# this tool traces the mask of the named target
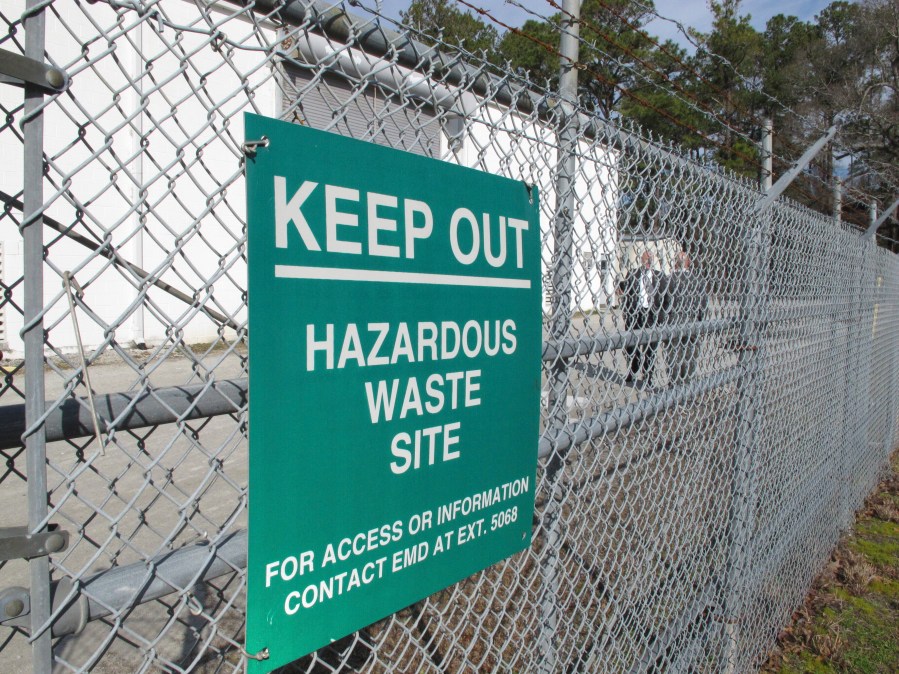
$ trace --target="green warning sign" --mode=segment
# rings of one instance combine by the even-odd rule
[[[250,363],[250,454],[247,651],[268,654],[267,660],[250,660],[250,672],[267,672],[376,621],[529,546],[536,474],[541,352],[540,237],[536,189],[505,178],[259,116],[246,115],[246,140],[265,140],[247,160]]]

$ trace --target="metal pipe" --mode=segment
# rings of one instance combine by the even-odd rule
[[[106,427],[114,426],[115,430],[127,430],[240,412],[246,407],[248,386],[246,377],[207,384],[197,384],[151,389],[141,392],[124,392],[94,396],[100,422]],[[718,319],[687,324],[683,326],[630,331],[591,339],[566,339],[558,343],[544,343],[543,359],[549,361],[599,353],[656,340],[665,341],[682,336],[720,333],[740,327],[739,319]],[[59,404],[55,401],[46,401],[46,407],[56,407],[47,416],[44,425],[47,441],[56,441],[91,436],[93,421],[86,398],[70,398]],[[0,406],[0,450],[21,446],[22,436],[26,429],[24,404]],[[810,307],[801,315],[824,316],[815,308],[830,309],[834,307],[821,304]],[[796,310],[788,307],[779,310],[782,319],[797,319]],[[548,455],[548,438],[540,441],[541,456]],[[779,319],[772,313],[771,322]]]
[[[744,371],[738,366],[704,378],[667,389],[635,402],[599,415],[590,420],[580,421],[567,424],[557,432],[552,432],[548,429],[538,443],[538,458],[544,459],[554,452],[560,454],[599,437],[612,434],[625,427],[632,426],[672,408],[676,405],[688,402],[715,389],[734,383],[743,375]]]
[[[459,55],[450,55],[411,39],[407,35],[382,27],[377,18],[362,18],[345,11],[342,6],[319,0],[226,0],[231,4],[250,9],[256,13],[295,27],[304,27],[343,43],[357,45],[364,52],[378,57],[387,56],[399,65],[437,77],[443,82],[453,86],[464,84],[466,88],[483,95],[488,95],[499,103],[530,113],[538,109],[545,99],[533,94],[523,87],[514,89],[510,82],[501,80],[464,63]]]
[[[127,430],[240,412],[247,406],[248,379],[241,378],[206,384],[199,384],[151,389],[141,392],[125,392],[94,396],[100,422],[109,429]],[[579,340],[564,340],[561,348],[548,344],[544,346],[544,359],[565,358],[619,348],[631,343],[637,344],[652,339],[664,340],[683,334],[697,334],[729,329],[739,324],[732,319],[698,322],[680,329],[671,328],[655,335],[652,330],[636,331],[594,340],[594,344]],[[85,398],[71,398],[58,405],[53,401],[47,401],[47,407],[57,405],[46,417],[44,427],[48,442],[85,437],[92,434],[93,419]],[[0,450],[21,446],[21,437],[25,430],[25,405],[0,406]],[[560,445],[558,441],[544,437],[540,442],[540,457],[548,456],[551,445],[565,450],[572,445]],[[708,388],[703,385],[697,392],[704,392]],[[690,400],[693,396],[686,396],[678,401]]]
[[[811,146],[806,151],[794,165],[772,186],[765,187],[770,184],[771,174],[768,170],[763,171],[763,180],[762,188],[765,193],[757,207],[759,213],[763,212],[773,205],[780,196],[793,181],[807,166],[811,161],[836,134],[837,128],[835,124],[829,128],[826,133]],[[766,132],[763,136],[763,142],[771,142],[765,139],[771,138],[770,126],[765,128]],[[762,151],[767,152],[770,157],[770,148]],[[770,124],[770,120],[766,120],[766,124]]]
[[[24,280],[23,334],[25,365],[25,426],[32,430],[25,442],[26,451],[28,528],[34,534],[47,531],[48,499],[45,428],[41,423],[45,401],[44,365],[43,230],[43,144],[44,138],[43,89],[26,82],[24,87],[23,130],[24,157],[23,176],[23,217],[22,221]],[[29,560],[31,612],[30,628],[32,649],[32,669],[35,674],[50,674],[53,662],[51,635],[48,626],[51,614],[49,556],[41,556]],[[25,33],[25,56],[43,64],[45,47],[45,13],[43,0],[27,0],[23,22]]]
[[[580,0],[564,0],[560,40],[560,71],[561,125],[558,133],[559,168],[555,186],[556,201],[553,226],[553,253],[550,334],[557,343],[566,338],[570,331],[572,318],[572,301],[573,233],[575,204],[574,191],[579,133],[577,108]],[[563,461],[561,450],[551,454],[545,470],[544,481],[547,498],[542,527],[545,532],[545,546],[541,562],[540,628],[537,637],[537,646],[541,656],[538,671],[542,674],[552,674],[558,670],[557,638],[558,624],[561,608],[559,604],[561,569],[560,554],[562,539],[560,515],[562,498],[560,491]],[[557,359],[549,369],[548,429],[561,431],[568,422],[565,407],[570,376],[568,363]]]
[[[393,90],[403,90],[407,96],[418,99],[425,104],[461,117],[475,116],[481,105],[481,100],[473,94],[434,80],[406,68],[377,68],[378,57],[365,52],[353,53],[343,50],[335,55],[332,40],[327,37],[307,32],[297,38],[293,54],[297,60],[309,63],[328,63],[328,69],[338,71],[352,81],[360,81],[364,79],[372,79],[380,84]]]
[[[75,586],[67,579],[53,582],[51,592],[56,617],[52,627],[53,638],[80,633],[87,622],[131,610],[136,606],[175,593],[185,593],[195,585],[247,568],[247,531],[242,529],[224,536],[218,542],[205,542],[183,547],[148,560],[99,572]],[[0,597],[0,616],[6,616],[6,602],[18,600],[28,607],[23,595],[29,595],[25,588],[8,588]],[[0,623],[4,625],[23,626],[28,616],[27,609],[14,618]]]
[[[240,412],[246,409],[248,394],[247,378],[214,382],[94,396],[94,402],[100,424],[107,432],[134,429]],[[48,442],[89,436],[93,434],[93,420],[87,400],[83,398],[69,398],[51,410],[40,429]],[[21,446],[23,434],[26,430],[25,405],[0,406],[0,450]],[[47,402],[47,407],[53,407],[55,402]]]
[[[143,57],[143,38],[144,24],[141,20],[134,29],[134,51],[132,67],[133,98],[137,112],[135,122],[135,127],[132,133],[132,145],[134,156],[132,163],[133,199],[137,207],[134,214],[135,232],[133,238],[133,259],[136,265],[144,266],[144,227],[146,223],[144,212],[146,193],[143,184],[144,153],[143,152],[145,115],[143,109],[145,103],[142,80],[145,68]],[[146,348],[144,314],[144,301],[137,303],[133,318],[133,340],[137,348]],[[142,283],[137,292],[137,297],[140,298],[144,288]]]
[[[591,338],[585,337],[574,339],[566,338],[544,342],[542,356],[543,361],[552,361],[586,355],[590,355],[637,345],[653,341],[666,342],[685,337],[714,334],[737,328],[740,322],[735,318],[698,321],[679,325],[656,327],[644,329],[623,331]]]
[[[862,239],[868,241],[874,238],[874,236],[879,228],[893,213],[899,205],[899,197],[883,212],[878,219],[876,216],[876,204],[872,204],[872,214],[871,221],[868,228],[863,235]]]

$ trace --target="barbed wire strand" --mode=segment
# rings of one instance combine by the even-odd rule
[[[702,110],[669,91],[647,76],[640,74],[643,79],[663,92],[668,93],[698,112],[709,115],[722,126],[753,145],[755,141],[744,132],[734,126],[669,77],[667,73],[641,57],[625,45],[613,39],[591,21],[581,17],[576,21],[598,35],[609,44],[622,50],[654,74],[659,76],[697,103]],[[678,63],[688,69],[718,94],[725,95],[725,92],[678,56],[666,48],[656,39],[603,0],[597,0],[600,4],[636,32]],[[751,90],[780,105],[783,110],[797,117],[804,126],[809,127],[809,120],[760,88],[752,86],[724,57],[707,50],[706,52],[727,63]],[[636,68],[605,52],[581,37],[580,41],[618,64],[639,74]],[[749,107],[740,105],[735,101],[731,101],[736,111],[746,114],[751,124],[762,125],[760,119]],[[833,189],[832,176],[826,178],[807,170],[803,175],[809,180],[819,182],[829,190]],[[798,185],[793,185],[792,191],[803,196],[812,204],[822,203],[822,196],[812,194]],[[793,157],[798,157],[804,150],[783,136],[777,135],[780,144],[793,152]],[[526,7],[517,0],[506,0],[511,4],[517,6],[529,14],[543,21],[550,21],[551,17],[545,17]],[[763,168],[758,160],[739,152],[736,148],[728,147],[729,151],[733,152],[760,170]],[[774,153],[773,162],[789,167],[795,160],[791,157]],[[546,0],[550,6],[574,19],[569,13],[554,0]],[[471,5],[463,0],[456,0],[467,6]],[[709,136],[700,133],[701,137],[710,140]],[[815,130],[823,132],[818,125]],[[692,42],[698,48],[705,48]],[[656,16],[661,17],[657,12],[652,12]]]
[[[735,147],[729,147],[721,141],[710,136],[691,124],[680,119],[669,112],[655,105],[643,97],[628,90],[597,71],[584,62],[579,61],[572,64],[575,68],[588,74],[600,81],[621,91],[622,95],[632,100],[679,126],[702,138],[711,144],[726,150],[738,156],[752,166],[761,167],[757,159],[750,156]],[[498,25],[537,44],[551,53],[563,59],[568,60],[557,48],[517,28],[511,26],[493,16],[490,12],[466,0],[454,0],[469,8]]]

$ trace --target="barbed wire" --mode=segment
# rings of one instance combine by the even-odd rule
[[[757,147],[757,141],[745,131],[721,116],[695,94],[686,90],[665,72],[640,56],[588,19],[581,17],[578,22],[613,47],[620,49],[644,69],[614,56],[579,34],[578,41],[597,54],[628,70],[632,75],[656,90],[665,93],[752,147]],[[710,146],[741,160],[749,167],[761,172],[765,169],[760,159],[720,139],[608,77],[590,64],[579,59],[573,66],[604,85],[614,88],[622,96],[702,140]],[[801,173],[802,180],[794,182],[788,191],[810,206],[826,211],[832,206],[833,176],[823,176],[811,167]],[[554,57],[566,59],[557,47],[499,18],[491,11],[468,0],[454,0],[460,5],[501,29],[524,38]],[[693,73],[718,94],[726,93],[672,51],[666,48],[654,37],[605,2],[599,0],[600,4],[677,63]],[[745,78],[726,58],[711,52],[706,52],[726,65],[750,90],[777,104],[787,114],[794,115],[802,127],[823,133],[819,123],[801,115]],[[460,45],[450,44],[426,32],[384,15],[379,6],[364,8],[397,26],[438,41],[440,46],[487,63],[487,54],[475,54]],[[790,155],[773,152],[772,159],[774,167],[791,167],[804,149],[785,136],[777,135],[777,144],[788,151]],[[505,1],[561,32],[562,28],[551,16],[546,16],[516,0]],[[745,124],[761,126],[760,117],[745,105],[733,100],[735,113],[744,116]],[[662,16],[653,8],[637,3],[640,7],[658,18],[676,23],[695,48],[704,49],[678,22]],[[547,4],[561,14],[566,13],[556,0],[547,0]],[[810,183],[817,184],[825,191],[811,191],[805,186]],[[875,200],[870,194],[867,201]],[[881,180],[889,181],[885,174]],[[620,124],[623,118],[614,120]]]
[[[582,61],[578,61],[572,64],[575,68],[584,72],[601,82],[620,91],[623,96],[632,100],[642,107],[652,111],[676,125],[702,138],[712,145],[722,148],[738,156],[752,166],[762,168],[758,159],[746,154],[737,148],[727,145],[721,141],[703,132],[695,126],[677,117],[668,111],[653,104],[652,102],[615,82]],[[535,43],[561,59],[568,60],[557,48],[517,28],[510,26],[497,18],[490,12],[466,0],[456,0],[456,2],[471,9],[496,24]]]
[[[667,73],[657,67],[650,61],[643,59],[626,46],[610,37],[593,22],[585,19],[582,15],[578,21],[592,30],[610,44],[619,48],[652,72],[659,75],[680,91],[698,103],[707,114],[711,114],[724,126],[735,133],[742,134],[742,130],[730,126],[728,122],[720,118],[715,111],[710,108],[694,94],[684,89],[675,80],[671,80]],[[601,0],[597,0],[602,7],[608,10],[636,33],[659,49],[663,53],[688,70],[701,81],[711,87],[715,93],[723,95],[726,93],[697,70],[659,43],[657,39],[644,30],[636,23],[631,21],[625,16]],[[548,4],[563,13],[568,14],[555,0],[547,0]],[[752,120],[757,126],[761,126],[761,121],[752,115]],[[517,0],[507,0],[510,2],[522,6]]]
[[[655,112],[662,115],[676,124],[691,131],[708,142],[732,153],[760,171],[765,169],[758,159],[703,132],[694,125],[676,118],[666,111],[625,89],[610,79],[601,76],[601,80],[620,90],[622,94],[634,98]],[[502,22],[493,17],[490,12],[474,5],[466,0],[455,0],[460,4],[470,8],[488,19],[533,41],[544,48],[563,58],[559,51],[542,41]],[[655,68],[635,54],[624,45],[608,36],[593,23],[582,18],[578,22],[598,34],[609,43],[622,49],[636,58],[650,70],[671,82],[666,73]],[[740,130],[733,127],[710,109],[700,110],[681,97],[673,95],[699,113],[710,114],[724,127],[755,147],[756,141]],[[622,66],[631,70],[650,84],[669,94],[673,93],[660,86],[650,78],[638,72],[636,68],[616,58],[579,36],[579,41]],[[789,191],[804,198],[806,204],[825,208],[827,201],[824,196],[811,193],[799,183],[794,183]],[[807,180],[819,182],[827,191],[828,196],[832,194],[833,183],[816,174],[810,169],[806,169],[802,174]],[[563,27],[551,21],[551,17],[546,17],[524,6],[516,0],[507,0],[512,4],[516,5],[532,16],[546,22],[561,31]],[[773,163],[788,167],[792,165],[793,160],[787,157],[774,154],[772,157]],[[571,18],[575,18],[552,0],[547,0],[548,4]],[[585,63],[583,70],[591,74],[596,72]],[[757,118],[753,118],[754,123],[762,124]],[[799,150],[794,155],[798,156],[803,151]]]
[[[752,93],[758,94],[781,109],[786,114],[797,118],[802,126],[813,129],[820,134],[824,134],[824,127],[807,116],[801,114],[745,77],[729,60],[717,53],[707,50],[704,45],[693,39],[692,32],[677,21],[662,16],[655,8],[638,2],[637,6],[658,18],[674,23],[693,46],[726,65]],[[628,19],[621,11],[601,0],[596,0],[600,5],[677,63],[687,69],[719,95],[726,93],[696,69],[666,47],[656,38],[641,28],[639,24]],[[623,50],[645,67],[694,99],[699,100],[669,78],[666,73],[619,42],[611,38],[592,22],[585,20],[581,17],[580,22],[611,44]],[[788,167],[804,150],[784,136],[777,135],[778,143],[792,152],[791,157],[775,153],[771,156],[774,161]],[[724,120],[715,112],[703,104],[703,108],[720,124],[749,142],[755,143],[750,137]],[[803,174],[806,179],[820,184],[829,190],[833,188],[833,176],[821,176],[808,169]],[[763,124],[754,110],[733,100],[736,111],[746,116],[752,125],[759,126]],[[812,203],[818,203],[823,198],[809,193],[799,185],[794,185],[793,191],[799,193]],[[880,179],[889,184],[894,190],[899,191],[896,182],[891,179],[888,170],[878,174]],[[526,8],[517,0],[505,0],[539,18],[547,19]],[[564,9],[554,0],[547,0],[548,4],[563,13]],[[834,145],[849,154],[855,153],[835,140]],[[663,91],[669,92],[649,78],[645,78]],[[867,195],[867,201],[876,201],[875,196]],[[626,65],[620,59],[615,59],[619,65]],[[884,169],[894,168],[885,164]],[[698,111],[695,105],[690,108]],[[865,163],[883,163],[867,161]]]
[[[585,63],[582,70],[591,74],[597,74],[599,79],[622,92],[622,95],[634,99],[641,105],[664,117],[708,142],[737,156],[759,171],[765,170],[759,159],[728,145],[704,132],[692,124],[680,119],[596,72]],[[612,56],[584,38],[579,36],[579,41],[619,65],[632,71],[652,86],[674,97],[701,114],[713,117],[720,125],[752,145],[756,146],[756,141],[740,129],[734,127],[694,96],[679,86],[680,90],[702,105],[702,109],[661,86],[651,78],[639,72],[634,66]],[[581,18],[577,21],[599,35],[610,44],[622,49],[654,73],[673,85],[675,84],[666,74],[638,56],[631,50],[606,34],[592,22]],[[518,29],[511,27],[492,16],[490,12],[474,5],[466,0],[455,0],[499,25],[536,43],[540,46],[563,58],[559,51],[552,46]],[[553,26],[561,31],[563,27],[552,22],[550,17],[544,16],[514,0],[506,0],[511,4],[516,5],[527,13]],[[546,0],[549,5],[573,18],[553,0]],[[804,191],[804,196],[813,204],[821,199],[816,196]],[[788,157],[778,157],[772,157],[785,165],[792,164]],[[761,126],[759,119],[754,117],[754,122]],[[649,37],[645,31],[640,31],[644,36]],[[658,42],[650,38],[657,46]]]
[[[702,109],[685,101],[682,97],[673,95],[679,100],[688,104],[693,110],[710,116],[729,131],[753,145],[757,142],[747,134],[727,121],[693,94],[686,90],[650,61],[641,58],[631,49],[610,37],[592,22],[581,17],[579,22],[601,37],[610,44],[621,49],[645,67],[697,102]],[[644,38],[691,72],[720,95],[725,96],[727,93],[674,53],[667,49],[654,37],[613,7],[602,0],[596,0],[599,4]],[[773,152],[772,161],[787,167],[791,166],[794,158],[802,154],[804,149],[791,142],[788,137],[777,135],[779,144],[792,151],[790,157]],[[743,77],[728,61],[731,68],[753,91],[779,103],[783,110],[800,118],[801,123],[808,127],[807,119]],[[764,123],[751,108],[736,101],[732,101],[736,111],[746,116],[751,126],[761,127]],[[832,189],[832,176],[825,177],[808,170],[803,173],[808,180],[819,183],[828,190]],[[821,197],[810,193],[799,185],[794,185],[793,191],[803,196],[811,203],[821,202]],[[595,47],[594,49],[624,67],[628,67],[636,73],[636,68]],[[760,162],[741,153],[741,158],[748,161],[760,170],[765,170]],[[506,0],[535,16],[549,20],[532,11],[528,10],[517,0]],[[572,18],[555,0],[546,0],[549,5]],[[672,93],[648,77],[643,76],[646,81],[668,94]],[[723,61],[728,60],[712,52],[706,52]],[[823,126],[816,129],[819,133],[824,133]]]
[[[727,93],[706,77],[698,70],[665,47],[658,39],[642,29],[639,25],[631,21],[615,8],[602,0],[597,0],[597,2],[658,48],[665,54],[687,69],[704,84],[723,97]],[[730,70],[735,73],[750,90],[777,104],[786,112],[805,121],[805,118],[775,97],[769,94],[762,88],[749,81],[723,56],[707,50],[693,39],[679,22],[663,17],[651,7],[640,3],[634,3],[639,7],[651,12],[654,16],[675,23],[694,47],[727,64]],[[737,101],[731,101],[736,110],[747,116],[753,125],[760,126],[764,123],[752,108],[741,104]],[[801,155],[803,149],[799,148],[786,137],[778,135],[776,138],[780,144],[793,151],[792,157]],[[771,155],[773,160],[788,166],[791,162],[791,158],[775,153]],[[819,180],[826,186],[831,186],[824,178],[809,173],[810,178]],[[825,129],[819,125],[816,130],[823,135]],[[552,0],[546,0],[551,4],[556,5]]]
[[[711,116],[722,126],[751,143],[755,143],[745,132],[732,126],[694,94],[683,88],[676,80],[672,80],[668,74],[641,57],[628,47],[610,36],[594,23],[581,17],[576,21],[594,32],[610,45],[619,49],[638,62],[653,74],[658,75],[683,95],[679,96],[661,85],[652,78],[640,72],[635,66],[624,61],[599,48],[596,44],[579,35],[577,40],[592,50],[613,61],[618,65],[633,72],[651,86],[672,96],[700,114]],[[511,4],[515,4],[534,16],[540,18],[562,31],[562,26],[551,23],[551,17],[543,17],[532,10],[527,9],[520,3],[515,0],[508,0]],[[567,12],[553,0],[547,0],[548,4],[573,19],[572,15]],[[757,167],[762,168],[757,159],[751,158]],[[703,138],[710,139],[706,134]],[[685,96],[692,101],[685,100]]]
[[[678,21],[661,15],[654,6],[645,4],[637,0],[633,0],[633,4],[651,14],[657,19],[674,24],[679,32],[690,45],[698,51],[702,51],[721,63],[726,67],[744,84],[752,91],[758,94],[787,113],[798,117],[802,116],[780,100],[752,82],[747,78],[725,57],[715,52],[708,50],[705,45],[695,40],[691,29]],[[598,0],[603,6],[613,11],[603,0]],[[826,129],[818,127],[818,131],[823,134]],[[702,77],[700,73],[693,71],[696,75]],[[654,40],[657,45],[661,47],[658,42]]]
[[[635,0],[634,5],[647,12],[659,20],[675,25],[679,33],[695,50],[701,51],[719,62],[738,78],[740,82],[746,86],[748,90],[760,96],[787,115],[797,120],[806,128],[812,129],[820,135],[824,134],[826,130],[824,126],[816,120],[799,112],[744,76],[736,66],[725,57],[715,52],[708,50],[705,45],[695,39],[693,30],[676,20],[662,15],[654,6]],[[689,66],[674,55],[670,53],[651,35],[643,31],[642,34],[653,42],[668,55],[678,60],[682,65]],[[899,184],[885,173],[882,177],[895,190],[899,191]],[[854,150],[840,144],[839,136],[831,142],[836,147],[840,147],[848,153],[855,154]],[[596,0],[611,12],[616,13],[615,9],[602,0]],[[754,113],[750,109],[743,107],[743,112],[754,117]],[[693,73],[703,79],[707,84],[711,84],[698,72],[691,68]],[[791,160],[781,157],[783,161],[789,162]],[[634,29],[640,30],[633,25],[629,26]],[[512,3],[516,0],[506,0]],[[779,137],[782,142],[783,137]]]

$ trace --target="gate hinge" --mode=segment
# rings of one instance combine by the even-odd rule
[[[50,524],[48,531],[30,534],[27,527],[14,527],[0,528],[0,561],[6,561],[16,559],[29,559],[44,556],[63,550],[68,546],[69,538],[69,533],[58,528],[58,525]]]
[[[65,90],[69,83],[69,77],[67,73],[60,69],[11,51],[0,49],[0,82],[17,85],[30,84],[35,85],[51,93],[57,93]]]

